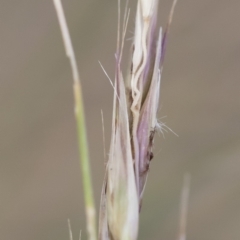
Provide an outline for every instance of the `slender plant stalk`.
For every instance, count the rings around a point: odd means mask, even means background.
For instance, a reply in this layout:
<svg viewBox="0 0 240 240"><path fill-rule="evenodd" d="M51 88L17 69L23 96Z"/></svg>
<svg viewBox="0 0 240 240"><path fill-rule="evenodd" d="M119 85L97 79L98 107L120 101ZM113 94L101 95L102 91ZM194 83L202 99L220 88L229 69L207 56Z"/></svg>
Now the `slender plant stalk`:
<svg viewBox="0 0 240 240"><path fill-rule="evenodd" d="M72 69L74 85L73 86L75 102L75 114L77 125L78 140L80 156L80 162L82 173L83 184L85 203L87 223L88 239L91 240L97 240L96 225L96 213L94 204L93 189L91 180L90 167L90 163L89 158L87 137L85 119L82 92L79 73L78 70L76 60L71 41L70 36L66 22L62 6L60 0L53 0L56 10L63 37L66 53L70 61L71 67Z"/></svg>
<svg viewBox="0 0 240 240"><path fill-rule="evenodd" d="M188 205L189 201L190 187L191 175L188 173L186 173L184 177L184 181L182 190L180 206L180 215L179 230L179 234L177 240L186 240L186 233L187 221Z"/></svg>

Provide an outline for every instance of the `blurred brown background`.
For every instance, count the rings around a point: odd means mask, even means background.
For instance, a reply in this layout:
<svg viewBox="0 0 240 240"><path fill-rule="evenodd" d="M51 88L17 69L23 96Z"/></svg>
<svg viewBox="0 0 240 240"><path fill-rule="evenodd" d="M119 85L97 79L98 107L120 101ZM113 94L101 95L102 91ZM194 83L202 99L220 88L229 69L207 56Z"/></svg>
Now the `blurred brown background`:
<svg viewBox="0 0 240 240"><path fill-rule="evenodd" d="M240 0L223 1L205 0L200 1L180 0L176 9L169 39L161 90L161 109L158 116L180 137L168 132L164 138L159 134L155 143L155 157L152 163L141 215L140 232L139 240L152 239L172 240L177 238L179 215L179 204L184 172L190 172L192 177L187 232L188 240L240 240L240 64L240 38L239 21ZM67 218L71 218L74 240L78 239L79 229L83 230L83 239L86 239L81 178L79 168L75 121L73 111L72 76L68 60L65 55L60 31L52 1L12 0L1 0L0 5L0 203L0 240L68 240ZM64 7L82 78L88 129L96 204L99 205L99 198L104 171L103 156L101 108L104 112L107 150L109 145L113 90L98 64L99 59L112 79L114 75L114 54L116 42L117 0L63 0ZM172 1L161 0L159 10L159 23L165 25ZM130 1L131 15L127 38L131 38L134 30L135 1Z"/></svg>

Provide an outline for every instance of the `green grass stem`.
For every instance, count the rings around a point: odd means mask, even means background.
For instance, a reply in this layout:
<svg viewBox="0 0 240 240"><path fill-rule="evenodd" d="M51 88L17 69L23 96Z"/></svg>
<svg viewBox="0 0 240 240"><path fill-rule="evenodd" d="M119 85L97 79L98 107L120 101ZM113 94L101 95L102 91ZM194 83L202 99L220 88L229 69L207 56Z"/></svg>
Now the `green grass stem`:
<svg viewBox="0 0 240 240"><path fill-rule="evenodd" d="M62 34L65 47L66 53L70 61L73 77L74 85L73 85L75 104L75 115L77 124L77 128L78 144L80 155L80 162L82 174L85 205L87 224L88 240L97 240L96 223L96 212L94 204L93 188L92 185L90 169L90 163L88 149L88 145L85 120L84 108L80 78L77 66L76 60L71 41L70 36L65 18L63 9L60 0L53 0L56 10Z"/></svg>

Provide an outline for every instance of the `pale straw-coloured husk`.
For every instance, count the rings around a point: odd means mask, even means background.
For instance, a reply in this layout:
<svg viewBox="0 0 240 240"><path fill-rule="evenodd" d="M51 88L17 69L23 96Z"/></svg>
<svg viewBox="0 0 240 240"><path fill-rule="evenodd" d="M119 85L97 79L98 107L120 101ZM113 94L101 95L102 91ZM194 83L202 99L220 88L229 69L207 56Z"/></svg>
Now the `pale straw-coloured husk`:
<svg viewBox="0 0 240 240"><path fill-rule="evenodd" d="M117 49L116 58L116 69L114 89L114 100L113 111L111 143L108 162L106 168L106 174L103 186L100 210L99 233L99 240L136 240L138 233L139 215L143 193L147 178L150 162L153 157L152 151L154 136L157 126L157 113L159 102L160 83L162 67L162 47L163 43L162 36L162 30L156 28L158 0L138 0L135 24L135 30L132 51L131 67L125 81L122 76L121 63L122 49ZM125 29L127 21L125 17L124 23ZM123 35L125 34L125 30L123 30Z"/></svg>

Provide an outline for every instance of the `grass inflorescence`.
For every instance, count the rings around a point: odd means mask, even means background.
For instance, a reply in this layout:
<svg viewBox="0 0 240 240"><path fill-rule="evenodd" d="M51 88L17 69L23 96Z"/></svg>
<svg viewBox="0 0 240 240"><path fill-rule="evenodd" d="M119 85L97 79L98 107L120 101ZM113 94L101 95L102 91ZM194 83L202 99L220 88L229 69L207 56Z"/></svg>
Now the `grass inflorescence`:
<svg viewBox="0 0 240 240"><path fill-rule="evenodd" d="M123 20L123 26L121 27L121 21L120 0L118 0L118 21L117 42L115 72L113 108L112 129L109 156L106 166L106 172L103 184L100 208L99 221L99 240L136 240L138 235L139 214L150 165L153 155L154 138L156 130L162 126L157 120L160 92L160 83L162 72L168 32L176 2L175 0L170 14L168 24L164 32L157 26L158 4L158 0L138 0L135 23L135 30L132 44L131 63L129 67L127 76L123 77L121 65L125 38L130 12L126 4ZM61 28L67 55L69 57L72 69L74 82L75 114L77 123L79 146L85 201L87 222L88 240L97 240L95 211L88 153L87 139L81 85L78 70L72 45L60 0L54 0L55 5Z"/></svg>

